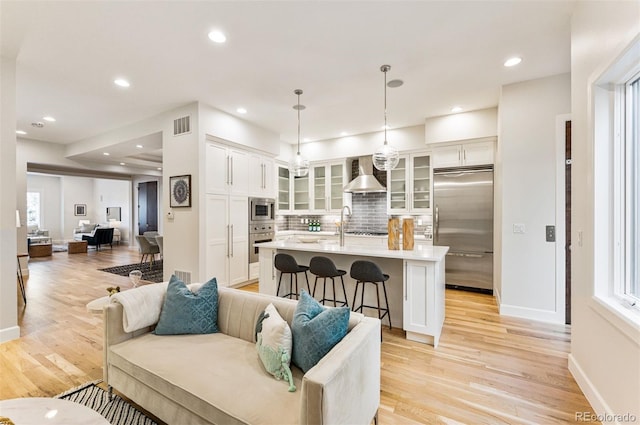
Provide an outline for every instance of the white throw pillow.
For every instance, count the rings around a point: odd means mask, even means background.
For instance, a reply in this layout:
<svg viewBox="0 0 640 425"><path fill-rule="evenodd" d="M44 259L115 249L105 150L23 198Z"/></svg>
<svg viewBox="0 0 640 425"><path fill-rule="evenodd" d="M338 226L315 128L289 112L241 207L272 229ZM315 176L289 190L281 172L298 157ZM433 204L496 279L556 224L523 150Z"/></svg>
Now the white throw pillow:
<svg viewBox="0 0 640 425"><path fill-rule="evenodd" d="M256 347L260 358L266 370L278 380L285 379L289 384L289 391L292 392L296 390L290 368L291 355L292 351L292 333L288 324L279 314L274 305L271 302L260 315L256 324Z"/></svg>

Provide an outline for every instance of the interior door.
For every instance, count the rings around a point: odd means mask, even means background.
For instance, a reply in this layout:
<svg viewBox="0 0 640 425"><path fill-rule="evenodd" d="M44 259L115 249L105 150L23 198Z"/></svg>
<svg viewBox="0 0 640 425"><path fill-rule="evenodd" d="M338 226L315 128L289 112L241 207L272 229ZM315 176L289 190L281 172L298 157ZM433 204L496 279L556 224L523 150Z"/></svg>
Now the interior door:
<svg viewBox="0 0 640 425"><path fill-rule="evenodd" d="M151 181L149 182L143 182L138 184L138 227L139 235L143 235L147 231L158 231L158 210L157 187L157 181Z"/></svg>

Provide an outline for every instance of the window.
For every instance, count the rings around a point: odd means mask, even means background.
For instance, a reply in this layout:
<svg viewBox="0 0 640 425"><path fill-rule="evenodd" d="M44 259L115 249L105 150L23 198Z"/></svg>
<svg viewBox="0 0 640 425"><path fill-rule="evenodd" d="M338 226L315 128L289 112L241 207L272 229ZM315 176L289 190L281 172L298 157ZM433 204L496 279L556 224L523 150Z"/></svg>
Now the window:
<svg viewBox="0 0 640 425"><path fill-rule="evenodd" d="M623 145L624 157L623 177L624 185L624 199L620 199L624 204L624 224L626 240L624 250L624 281L619 290L622 296L630 298L631 303L640 303L640 72L625 84L624 91L624 98L625 112L624 116L625 130L625 136L620 140Z"/></svg>
<svg viewBox="0 0 640 425"><path fill-rule="evenodd" d="M41 197L39 192L27 192L27 226L38 225L36 226L41 227Z"/></svg>
<svg viewBox="0 0 640 425"><path fill-rule="evenodd" d="M640 64L637 60L637 53L640 49L640 35L631 44L592 85L593 102L594 160L594 245L595 299L605 306L632 321L636 327L640 324Z"/></svg>

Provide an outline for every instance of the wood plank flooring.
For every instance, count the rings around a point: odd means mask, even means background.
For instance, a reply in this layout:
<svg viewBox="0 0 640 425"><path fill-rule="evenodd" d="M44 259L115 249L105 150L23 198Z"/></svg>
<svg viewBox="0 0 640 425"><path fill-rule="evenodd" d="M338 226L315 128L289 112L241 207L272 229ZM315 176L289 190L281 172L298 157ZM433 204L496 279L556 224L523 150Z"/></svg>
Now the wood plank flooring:
<svg viewBox="0 0 640 425"><path fill-rule="evenodd" d="M446 320L438 348L405 340L402 330L384 328L382 348L380 424L546 424L575 423L575 412L593 411L567 369L567 357L570 347L570 327L554 325L499 316L494 298L486 295L448 290L446 294ZM102 272L98 268L139 262L137 249L117 245L112 250L91 251L86 254L53 253L53 257L30 259L30 276L26 283L28 301L26 308L18 298L19 320L22 335L20 339L0 344L0 399L56 395L70 388L102 377L102 315L87 312L86 303L105 294L108 286L131 287L128 278ZM245 290L257 290L257 285L248 285Z"/></svg>

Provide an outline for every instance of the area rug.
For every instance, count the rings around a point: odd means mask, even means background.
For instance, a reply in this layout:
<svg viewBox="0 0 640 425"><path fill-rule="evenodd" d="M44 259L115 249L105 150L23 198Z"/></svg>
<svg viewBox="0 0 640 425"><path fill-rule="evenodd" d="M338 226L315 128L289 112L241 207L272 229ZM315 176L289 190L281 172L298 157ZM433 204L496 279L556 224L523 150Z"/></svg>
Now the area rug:
<svg viewBox="0 0 640 425"><path fill-rule="evenodd" d="M128 277L130 272L134 270L138 270L142 271L142 280L156 283L163 282L163 264L162 259L154 262L152 268L146 261L142 266L138 263L99 269L98 270L119 275Z"/></svg>
<svg viewBox="0 0 640 425"><path fill-rule="evenodd" d="M155 421L151 419L122 398L114 393L111 401L109 401L108 393L104 390L96 385L102 381L95 381L67 391L54 397L56 398L68 400L88 407L97 412L108 420L112 425L158 425Z"/></svg>

